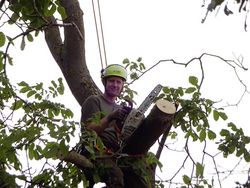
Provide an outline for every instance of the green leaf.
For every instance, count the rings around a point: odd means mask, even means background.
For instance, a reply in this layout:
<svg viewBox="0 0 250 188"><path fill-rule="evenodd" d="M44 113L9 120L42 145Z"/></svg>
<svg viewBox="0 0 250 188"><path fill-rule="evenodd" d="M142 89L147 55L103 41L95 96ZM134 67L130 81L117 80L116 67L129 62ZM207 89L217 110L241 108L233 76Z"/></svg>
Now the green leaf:
<svg viewBox="0 0 250 188"><path fill-rule="evenodd" d="M6 42L6 38L3 32L0 32L0 47L4 46L5 42Z"/></svg>
<svg viewBox="0 0 250 188"><path fill-rule="evenodd" d="M222 136L226 136L230 135L230 132L228 130L224 129L223 128L220 132L221 137Z"/></svg>
<svg viewBox="0 0 250 188"><path fill-rule="evenodd" d="M229 144L228 150L231 155L235 150L236 149L235 145L231 144L230 146Z"/></svg>
<svg viewBox="0 0 250 188"><path fill-rule="evenodd" d="M39 30L36 30L35 33L36 38L39 34Z"/></svg>
<svg viewBox="0 0 250 188"><path fill-rule="evenodd" d="M36 90L41 90L43 86L43 83L39 83L41 84L37 84L35 87Z"/></svg>
<svg viewBox="0 0 250 188"><path fill-rule="evenodd" d="M64 93L64 87L58 87L57 90L60 95L63 95Z"/></svg>
<svg viewBox="0 0 250 188"><path fill-rule="evenodd" d="M55 91L54 87L49 86L48 88L52 91L54 92Z"/></svg>
<svg viewBox="0 0 250 188"><path fill-rule="evenodd" d="M48 109L48 116L49 118L53 118L54 117L53 110L52 109Z"/></svg>
<svg viewBox="0 0 250 188"><path fill-rule="evenodd" d="M211 113L212 109L211 107L206 106L206 110L208 113L209 115Z"/></svg>
<svg viewBox="0 0 250 188"><path fill-rule="evenodd" d="M137 62L141 62L142 60L142 58L140 56L137 60Z"/></svg>
<svg viewBox="0 0 250 188"><path fill-rule="evenodd" d="M204 129L202 130L201 131L199 137L199 138L201 142L205 140L206 138L206 130Z"/></svg>
<svg viewBox="0 0 250 188"><path fill-rule="evenodd" d="M178 87L177 91L176 89L176 93L177 93L181 96L185 95L184 94L184 91L182 87Z"/></svg>
<svg viewBox="0 0 250 188"><path fill-rule="evenodd" d="M135 72L134 72L130 74L130 78L133 80L136 80L138 78L138 74Z"/></svg>
<svg viewBox="0 0 250 188"><path fill-rule="evenodd" d="M243 139L243 141L245 144L249 144L250 142L250 137L249 136L245 136Z"/></svg>
<svg viewBox="0 0 250 188"><path fill-rule="evenodd" d="M72 118L74 114L73 113L70 109L61 109L61 113L64 118Z"/></svg>
<svg viewBox="0 0 250 188"><path fill-rule="evenodd" d="M183 182L188 185L192 184L191 183L191 180L187 175L183 175Z"/></svg>
<svg viewBox="0 0 250 188"><path fill-rule="evenodd" d="M246 162L250 162L250 153L246 151L245 150L244 157L244 158Z"/></svg>
<svg viewBox="0 0 250 188"><path fill-rule="evenodd" d="M27 35L27 38L29 42L33 42L33 37L29 32Z"/></svg>
<svg viewBox="0 0 250 188"><path fill-rule="evenodd" d="M145 65L142 63L140 63L139 66L141 71L146 69Z"/></svg>
<svg viewBox="0 0 250 188"><path fill-rule="evenodd" d="M8 63L11 65L13 65L13 58L8 55L7 54Z"/></svg>
<svg viewBox="0 0 250 188"><path fill-rule="evenodd" d="M185 93L192 93L197 90L196 89L195 87L194 87L190 87L186 89Z"/></svg>
<svg viewBox="0 0 250 188"><path fill-rule="evenodd" d="M24 87L20 90L20 93L25 93L31 90L32 89L28 86Z"/></svg>
<svg viewBox="0 0 250 188"><path fill-rule="evenodd" d="M227 120L228 119L227 115L223 112L219 112L219 116L224 120Z"/></svg>
<svg viewBox="0 0 250 188"><path fill-rule="evenodd" d="M0 60L0 72L4 69L4 65L2 61L2 57Z"/></svg>
<svg viewBox="0 0 250 188"><path fill-rule="evenodd" d="M44 14L46 17L50 17L51 16L55 13L56 9L56 5L55 4L51 4L51 6L46 9L45 8Z"/></svg>
<svg viewBox="0 0 250 188"><path fill-rule="evenodd" d="M236 155L238 157L239 157L244 153L245 149L241 148L237 150Z"/></svg>
<svg viewBox="0 0 250 188"><path fill-rule="evenodd" d="M55 81L53 79L51 82L54 88L57 88L57 85Z"/></svg>
<svg viewBox="0 0 250 188"><path fill-rule="evenodd" d="M239 131L238 130L235 124L231 122L229 124L228 122L228 127L230 127L233 131L237 132L235 131Z"/></svg>
<svg viewBox="0 0 250 188"><path fill-rule="evenodd" d="M214 140L216 137L216 135L213 131L209 130L208 131L208 137L210 140Z"/></svg>
<svg viewBox="0 0 250 188"><path fill-rule="evenodd" d="M122 63L125 64L129 64L130 62L128 58L125 58Z"/></svg>
<svg viewBox="0 0 250 188"><path fill-rule="evenodd" d="M28 92L27 95L28 98L34 95L35 93L36 95L36 91L32 90Z"/></svg>
<svg viewBox="0 0 250 188"><path fill-rule="evenodd" d="M59 87L57 89L58 93L61 95L65 94L64 93L64 86L62 80L62 78L60 78L58 79L59 83Z"/></svg>
<svg viewBox="0 0 250 188"><path fill-rule="evenodd" d="M220 116L219 112L216 110L214 110L213 113L213 117L215 121L219 121L218 120Z"/></svg>
<svg viewBox="0 0 250 188"><path fill-rule="evenodd" d="M204 167L201 163L197 162L196 165L196 177L203 177L204 169Z"/></svg>
<svg viewBox="0 0 250 188"><path fill-rule="evenodd" d="M171 91L169 87L163 87L163 89L162 89L164 93L170 93L170 91Z"/></svg>
<svg viewBox="0 0 250 188"><path fill-rule="evenodd" d="M169 132L169 135L171 139L177 139L175 138L179 135L175 132Z"/></svg>
<svg viewBox="0 0 250 188"><path fill-rule="evenodd" d="M198 135L196 134L192 131L190 131L190 135L193 139L193 141L199 140L198 139Z"/></svg>
<svg viewBox="0 0 250 188"><path fill-rule="evenodd" d="M53 158L57 156L59 149L59 144L58 144L54 142L50 142L52 143L48 143L46 146L43 151L43 154L45 158Z"/></svg>
<svg viewBox="0 0 250 188"><path fill-rule="evenodd" d="M42 99L42 95L41 95L37 93L35 95L35 99L41 100Z"/></svg>
<svg viewBox="0 0 250 188"><path fill-rule="evenodd" d="M194 76L190 76L189 79L189 83L190 83L195 86L198 86L198 78Z"/></svg>
<svg viewBox="0 0 250 188"><path fill-rule="evenodd" d="M8 22L10 25L15 23L19 17L19 15L15 12L14 12L11 17L9 21Z"/></svg>
<svg viewBox="0 0 250 188"><path fill-rule="evenodd" d="M47 174L45 170L44 172L39 174L32 179L32 181L37 182L46 182L47 180L51 178L49 174L48 173Z"/></svg>
<svg viewBox="0 0 250 188"><path fill-rule="evenodd" d="M37 150L35 150L33 151L34 159L37 160L41 159L41 157L39 155Z"/></svg>
<svg viewBox="0 0 250 188"><path fill-rule="evenodd" d="M27 86L29 85L25 82L23 81L17 84L20 86Z"/></svg>
<svg viewBox="0 0 250 188"><path fill-rule="evenodd" d="M57 10L58 12L61 16L63 20L68 17L67 16L67 15L64 7L60 6L58 6Z"/></svg>
<svg viewBox="0 0 250 188"><path fill-rule="evenodd" d="M58 108L54 109L53 110L53 114L54 112L55 116L58 116L60 113L60 109Z"/></svg>
<svg viewBox="0 0 250 188"><path fill-rule="evenodd" d="M63 80L60 76L60 78L58 78L59 85L62 84L63 84Z"/></svg>
<svg viewBox="0 0 250 188"><path fill-rule="evenodd" d="M12 104L11 109L13 110L17 110L22 107L24 102L21 100L17 100L19 101L16 101Z"/></svg>
<svg viewBox="0 0 250 188"><path fill-rule="evenodd" d="M59 145L60 151L61 152L64 154L68 153L68 147L66 145L64 140L62 140Z"/></svg>
<svg viewBox="0 0 250 188"><path fill-rule="evenodd" d="M34 151L33 153L34 149L34 143L31 143L28 147L28 155L31 160L34 158Z"/></svg>
<svg viewBox="0 0 250 188"><path fill-rule="evenodd" d="M20 49L23 50L24 50L25 46L26 46L25 39L23 36L22 39Z"/></svg>
<svg viewBox="0 0 250 188"><path fill-rule="evenodd" d="M42 149L41 146L37 145L36 148L39 153L42 153Z"/></svg>

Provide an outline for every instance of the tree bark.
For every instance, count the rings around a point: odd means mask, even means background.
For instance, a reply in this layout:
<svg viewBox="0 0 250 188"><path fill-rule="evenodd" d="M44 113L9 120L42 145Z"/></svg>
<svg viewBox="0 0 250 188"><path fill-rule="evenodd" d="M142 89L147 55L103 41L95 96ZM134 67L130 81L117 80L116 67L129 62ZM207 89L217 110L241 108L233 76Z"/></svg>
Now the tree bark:
<svg viewBox="0 0 250 188"><path fill-rule="evenodd" d="M87 158L81 155L75 151L72 151L67 154L62 154L60 151L58 154L58 158L63 161L68 162L75 164L78 168L82 169L89 168L93 168L94 166Z"/></svg>
<svg viewBox="0 0 250 188"><path fill-rule="evenodd" d="M152 109L149 114L144 120L135 132L132 134L123 150L124 153L127 153L132 155L143 154L147 153L150 148L165 131L169 132L172 125L172 121L174 117L174 114L176 110L174 104L170 104L168 101L164 100L158 100L155 105Z"/></svg>
<svg viewBox="0 0 250 188"><path fill-rule="evenodd" d="M100 93L100 91L94 82L91 76L87 67L86 59L85 54L85 38L83 18L83 13L79 5L78 0L61 0L61 4L65 8L67 15L67 19L63 20L64 28L63 26L64 34L64 42L58 27L56 24L55 19L50 18L51 26L46 28L45 33L45 39L52 55L59 66L70 89L72 93L80 105L81 105L86 98L91 95Z"/></svg>

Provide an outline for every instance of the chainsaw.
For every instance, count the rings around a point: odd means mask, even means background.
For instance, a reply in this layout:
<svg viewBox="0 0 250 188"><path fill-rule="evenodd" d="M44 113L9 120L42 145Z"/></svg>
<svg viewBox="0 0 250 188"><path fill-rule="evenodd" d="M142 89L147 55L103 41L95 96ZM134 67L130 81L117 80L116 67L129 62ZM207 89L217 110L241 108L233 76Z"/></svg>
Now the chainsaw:
<svg viewBox="0 0 250 188"><path fill-rule="evenodd" d="M121 132L121 145L125 145L124 144L128 138L132 135L139 126L144 118L144 114L155 100L162 88L162 87L159 83L149 94L144 100L141 104L137 109L132 109L126 118L123 124Z"/></svg>

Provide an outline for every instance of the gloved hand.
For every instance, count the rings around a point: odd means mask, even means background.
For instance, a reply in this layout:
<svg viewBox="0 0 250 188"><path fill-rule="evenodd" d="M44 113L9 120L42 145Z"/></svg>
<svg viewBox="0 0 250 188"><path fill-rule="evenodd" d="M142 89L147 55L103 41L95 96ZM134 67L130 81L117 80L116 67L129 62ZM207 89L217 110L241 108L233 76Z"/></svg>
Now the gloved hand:
<svg viewBox="0 0 250 188"><path fill-rule="evenodd" d="M118 109L110 113L107 118L108 118L109 121L115 120L120 121L124 121L127 115L128 115L128 111L122 108L120 109Z"/></svg>

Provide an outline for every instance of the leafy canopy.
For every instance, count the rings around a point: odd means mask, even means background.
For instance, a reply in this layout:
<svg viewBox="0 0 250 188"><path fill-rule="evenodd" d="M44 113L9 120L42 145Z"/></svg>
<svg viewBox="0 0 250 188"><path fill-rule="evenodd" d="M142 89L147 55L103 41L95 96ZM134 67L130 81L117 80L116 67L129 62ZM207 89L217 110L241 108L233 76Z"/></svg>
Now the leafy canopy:
<svg viewBox="0 0 250 188"><path fill-rule="evenodd" d="M61 6L60 1L46 0L17 0L9 2L8 6L1 6L7 16L7 21L2 25L9 24L15 24L24 31L20 34L13 38L3 31L0 32L0 110L0 130L1 134L0 141L0 186L4 185L8 187L21 187L20 184L32 187L38 186L45 187L77 187L80 182L86 186L88 183L85 176L74 164L61 161L58 156L59 153L66 154L73 149L76 145L71 146L72 139L76 136L76 129L81 125L73 120L73 112L63 104L56 102L57 97L64 94L64 88L63 81L60 77L57 81L51 81L51 85L45 89L43 83L39 83L32 85L23 81L18 83L11 83L7 74L7 65L13 66L13 60L10 54L8 54L8 48L15 43L15 39L21 37L22 40L20 48L24 51L26 39L30 42L34 41L32 31L36 35L50 24L46 18L59 13L62 19L67 17L64 7ZM238 128L233 122L227 122L227 127L222 129L218 133L214 130L210 120L212 118L216 121L222 120L226 122L229 119L223 109L219 109L214 106L215 102L213 100L204 98L200 92L201 82L196 76L190 76L188 80L188 84L187 88L180 87L176 88L164 86L159 98L163 98L178 105L179 108L173 123L174 129L168 136L172 139L176 139L182 132L186 140L203 143L208 140L213 141L217 141L219 151L223 153L224 157L234 154L238 157L243 157L246 162L250 162L250 154L247 148L250 141L250 137L246 136L241 128ZM142 62L142 58L138 58L135 62L128 59L123 60L124 64L130 72L130 76L132 81L125 86L124 97L128 97L132 98L137 93L128 87L148 71ZM187 187L191 185L198 187L211 186L204 174L206 168L203 161L192 161L196 172L190 175L183 174L183 187ZM162 165L150 152L147 158L144 160L148 163L156 163L160 166ZM101 154L93 151L93 146L89 145L93 160ZM102 144L95 135L92 134L87 136L96 141L102 147ZM39 170L32 168L32 164L38 161L41 166ZM137 169L141 169L145 164L140 161L134 165ZM101 171L97 168L104 168L96 165L96 172ZM216 6L220 5L219 1L214 1ZM143 177L147 177L147 172ZM163 182L159 182L160 187ZM98 172L96 178L98 181Z"/></svg>

